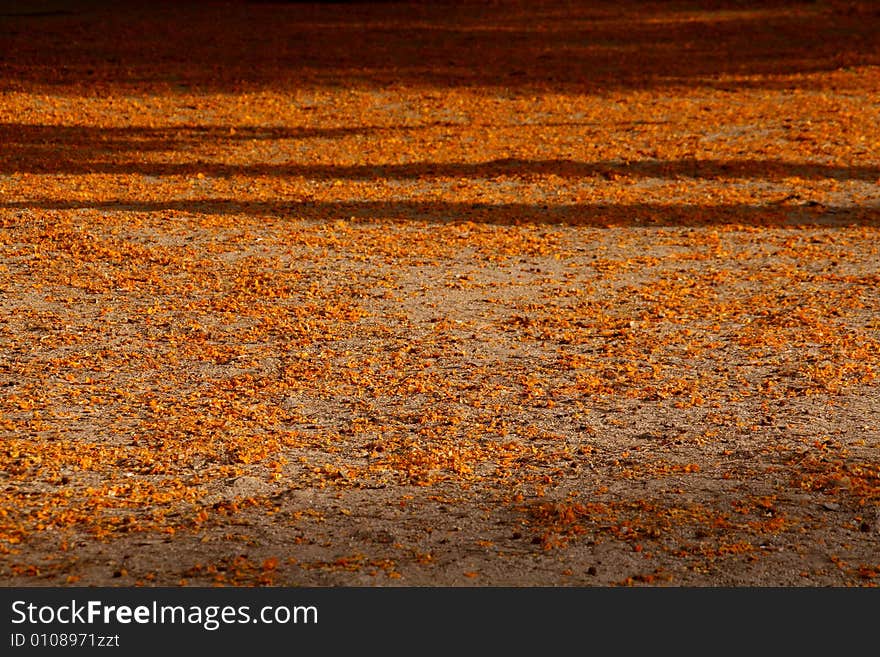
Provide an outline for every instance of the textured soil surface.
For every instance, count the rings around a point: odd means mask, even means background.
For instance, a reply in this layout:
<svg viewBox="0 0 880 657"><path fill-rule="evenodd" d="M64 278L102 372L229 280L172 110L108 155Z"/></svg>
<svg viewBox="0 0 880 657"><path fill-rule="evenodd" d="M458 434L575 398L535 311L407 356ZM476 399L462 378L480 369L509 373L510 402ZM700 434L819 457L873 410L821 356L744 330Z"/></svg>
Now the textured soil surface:
<svg viewBox="0 0 880 657"><path fill-rule="evenodd" d="M871 586L880 583L880 146L880 10L871 2L726 2L146 3L140 8L97 2L0 2L0 302L0 580L3 586L499 586Z"/></svg>

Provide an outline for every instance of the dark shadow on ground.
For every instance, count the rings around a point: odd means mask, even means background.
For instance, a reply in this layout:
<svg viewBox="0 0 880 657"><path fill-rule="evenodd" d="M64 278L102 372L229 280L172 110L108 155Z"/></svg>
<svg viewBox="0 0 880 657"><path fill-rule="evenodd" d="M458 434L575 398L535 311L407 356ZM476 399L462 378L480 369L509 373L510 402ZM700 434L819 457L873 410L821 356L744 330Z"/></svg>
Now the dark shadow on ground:
<svg viewBox="0 0 880 657"><path fill-rule="evenodd" d="M771 159L744 159L614 160L587 162L565 159L532 160L511 158L472 163L415 162L402 164L335 165L283 163L234 164L204 160L177 162L151 161L141 155L174 152L177 156L231 145L238 141L328 139L357 135L395 133L422 128L405 126L358 126L333 128L233 126L180 126L156 128L106 128L0 123L0 173L83 174L136 174L152 176L186 176L200 174L213 177L250 176L299 177L316 180L344 179L353 180L451 178L488 179L502 177L556 176L569 179L624 176L650 178L759 179L772 181L792 177L814 180L826 179L880 181L880 166L845 166Z"/></svg>
<svg viewBox="0 0 880 657"><path fill-rule="evenodd" d="M15 0L0 0L0 90L52 89L54 93L108 94L127 89L156 93L238 91L272 88L295 89L310 84L377 87L397 85L436 87L483 86L524 92L550 89L586 91L646 89L676 85L803 87L812 82L784 77L880 63L877 36L880 8L870 2L753 0L589 1L540 0L324 3L180 2L133 3L63 0L51 3L51 11L23 11Z"/></svg>
<svg viewBox="0 0 880 657"><path fill-rule="evenodd" d="M320 222L341 220L448 223L468 222L502 225L528 224L582 226L694 226L717 225L788 226L821 224L831 226L880 225L880 206L849 209L826 209L820 206L749 205L613 204L544 205L520 203L488 204L423 201L301 202L284 201L270 202L204 198L161 201L59 201L48 199L0 203L0 210L63 210L92 209L110 212L214 214L270 216ZM6 224L15 223L15 218L8 218ZM24 221L28 216L19 213Z"/></svg>

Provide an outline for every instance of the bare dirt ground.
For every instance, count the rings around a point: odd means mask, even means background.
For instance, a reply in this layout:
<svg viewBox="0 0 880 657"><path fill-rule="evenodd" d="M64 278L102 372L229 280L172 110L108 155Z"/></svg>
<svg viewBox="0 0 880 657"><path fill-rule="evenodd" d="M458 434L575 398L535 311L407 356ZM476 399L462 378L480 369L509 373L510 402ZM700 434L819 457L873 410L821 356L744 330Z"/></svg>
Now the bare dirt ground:
<svg viewBox="0 0 880 657"><path fill-rule="evenodd" d="M867 2L549 3L153 3L137 9L101 2L1 3L0 82L0 583L6 586L499 586L872 586L880 583L880 77L876 6Z"/></svg>

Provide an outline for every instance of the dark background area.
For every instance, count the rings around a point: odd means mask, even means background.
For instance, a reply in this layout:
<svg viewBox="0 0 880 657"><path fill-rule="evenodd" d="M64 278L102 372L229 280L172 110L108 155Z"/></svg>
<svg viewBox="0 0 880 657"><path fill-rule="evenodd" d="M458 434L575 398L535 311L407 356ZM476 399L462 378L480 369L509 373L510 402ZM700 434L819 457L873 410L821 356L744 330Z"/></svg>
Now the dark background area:
<svg viewBox="0 0 880 657"><path fill-rule="evenodd" d="M214 2L206 1L129 3L123 13L118 3L102 1L0 2L0 89L87 87L98 94L110 87L160 91L283 88L305 83L454 86L485 85L527 89L578 89L649 88L698 82L731 86L732 81L713 79L737 75L736 85L775 86L790 84L783 76L880 63L880 8L876 3L823 1L813 2L617 2L601 3L505 1L501 2Z"/></svg>

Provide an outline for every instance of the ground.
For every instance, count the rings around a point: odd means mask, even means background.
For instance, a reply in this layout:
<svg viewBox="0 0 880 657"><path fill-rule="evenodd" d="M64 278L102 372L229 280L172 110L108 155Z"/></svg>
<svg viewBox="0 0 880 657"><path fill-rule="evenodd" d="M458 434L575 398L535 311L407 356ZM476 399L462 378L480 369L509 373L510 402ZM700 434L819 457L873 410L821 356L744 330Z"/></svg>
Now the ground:
<svg viewBox="0 0 880 657"><path fill-rule="evenodd" d="M880 583L880 253L880 12L868 2L153 3L139 8L97 1L0 4L0 214L0 584L7 586L613 586L871 586Z"/></svg>

